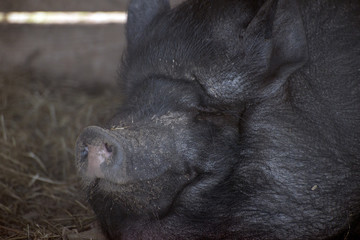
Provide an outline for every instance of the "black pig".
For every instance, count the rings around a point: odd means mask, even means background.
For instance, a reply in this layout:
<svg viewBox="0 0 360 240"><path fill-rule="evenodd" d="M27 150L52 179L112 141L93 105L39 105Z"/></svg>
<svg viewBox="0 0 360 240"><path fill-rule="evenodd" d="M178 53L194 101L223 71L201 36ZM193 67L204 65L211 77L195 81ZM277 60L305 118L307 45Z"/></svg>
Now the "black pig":
<svg viewBox="0 0 360 240"><path fill-rule="evenodd" d="M85 185L89 201L96 213L104 233L110 239L298 239L357 238L356 224L360 217L360 1L340 0L268 0L264 1L246 0L195 0L186 2L171 10L166 0L132 0L129 7L127 30L128 45L121 70L121 83L126 99L120 110L105 128L93 126L85 129L78 138L76 147L77 167Z"/></svg>

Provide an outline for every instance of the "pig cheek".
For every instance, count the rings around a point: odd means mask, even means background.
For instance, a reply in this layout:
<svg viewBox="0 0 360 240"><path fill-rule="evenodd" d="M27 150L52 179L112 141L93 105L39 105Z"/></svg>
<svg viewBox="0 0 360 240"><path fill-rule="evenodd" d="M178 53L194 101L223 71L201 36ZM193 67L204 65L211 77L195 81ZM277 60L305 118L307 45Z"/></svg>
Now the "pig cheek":
<svg viewBox="0 0 360 240"><path fill-rule="evenodd" d="M104 178L104 174L102 170L101 169L101 164L108 161L111 156L112 155L103 148L98 146L89 146L88 149L88 164L86 172L86 176L90 178Z"/></svg>

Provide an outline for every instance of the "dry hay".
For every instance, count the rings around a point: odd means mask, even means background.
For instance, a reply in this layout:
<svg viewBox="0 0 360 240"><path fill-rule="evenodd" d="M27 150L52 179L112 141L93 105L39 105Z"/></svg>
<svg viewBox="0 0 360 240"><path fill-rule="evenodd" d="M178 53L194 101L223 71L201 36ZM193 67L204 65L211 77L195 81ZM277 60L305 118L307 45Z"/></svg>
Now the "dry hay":
<svg viewBox="0 0 360 240"><path fill-rule="evenodd" d="M70 239L69 232L73 233L86 231L93 228L94 216L81 193L81 187L74 166L74 143L79 132L86 126L101 122L110 115L117 102L113 90L100 90L96 93L92 92L87 89L61 86L58 84L40 80L28 72L18 71L10 73L0 73L0 239ZM72 239L84 239L80 238L72 237ZM96 89L101 89L97 85Z"/></svg>

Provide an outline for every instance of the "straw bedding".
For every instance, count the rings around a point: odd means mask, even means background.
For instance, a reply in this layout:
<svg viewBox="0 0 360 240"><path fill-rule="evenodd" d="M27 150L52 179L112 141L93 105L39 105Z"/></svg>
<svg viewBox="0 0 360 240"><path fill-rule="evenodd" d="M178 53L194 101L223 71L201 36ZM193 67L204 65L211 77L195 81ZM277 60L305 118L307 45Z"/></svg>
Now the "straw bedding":
<svg viewBox="0 0 360 240"><path fill-rule="evenodd" d="M12 240L19 239L85 239L96 238L94 233L81 235L77 232L90 232L97 228L94 215L86 203L85 197L81 192L81 185L74 166L74 144L81 129L89 125L100 124L112 114L119 101L113 88L108 89L104 86L85 87L72 87L42 78L27 71L19 70L0 74L0 239Z"/></svg>

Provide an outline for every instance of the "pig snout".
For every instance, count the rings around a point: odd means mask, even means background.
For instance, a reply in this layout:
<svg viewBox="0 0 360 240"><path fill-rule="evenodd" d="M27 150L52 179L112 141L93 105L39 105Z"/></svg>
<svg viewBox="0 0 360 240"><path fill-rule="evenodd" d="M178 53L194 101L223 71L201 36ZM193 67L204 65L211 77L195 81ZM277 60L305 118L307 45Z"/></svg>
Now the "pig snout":
<svg viewBox="0 0 360 240"><path fill-rule="evenodd" d="M76 157L77 167L79 172L85 175L89 178L105 178L105 173L112 165L116 164L120 164L123 160L123 153L122 148L120 144L115 137L111 135L108 131L102 128L94 126L92 126L84 129L78 138L76 145Z"/></svg>

